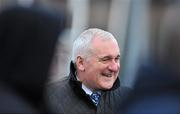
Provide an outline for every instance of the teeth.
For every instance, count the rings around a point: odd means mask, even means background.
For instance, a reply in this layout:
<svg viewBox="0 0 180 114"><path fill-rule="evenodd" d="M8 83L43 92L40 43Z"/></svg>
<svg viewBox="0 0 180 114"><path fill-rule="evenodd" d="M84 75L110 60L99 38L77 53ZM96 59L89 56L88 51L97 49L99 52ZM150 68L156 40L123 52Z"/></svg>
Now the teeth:
<svg viewBox="0 0 180 114"><path fill-rule="evenodd" d="M111 74L107 74L107 77L111 77L112 75Z"/></svg>
<svg viewBox="0 0 180 114"><path fill-rule="evenodd" d="M107 77L112 77L112 74L104 74L106 73L102 74Z"/></svg>

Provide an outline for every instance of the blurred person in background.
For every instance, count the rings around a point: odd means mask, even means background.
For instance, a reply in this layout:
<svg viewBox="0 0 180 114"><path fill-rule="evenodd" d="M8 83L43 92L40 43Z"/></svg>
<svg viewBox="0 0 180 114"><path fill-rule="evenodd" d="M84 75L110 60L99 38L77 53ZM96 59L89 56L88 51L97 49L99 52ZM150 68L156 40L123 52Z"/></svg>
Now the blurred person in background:
<svg viewBox="0 0 180 114"><path fill-rule="evenodd" d="M120 50L118 44L116 40L112 34L106 31L100 29L94 28L90 28L92 29L85 30L74 42L73 46L72 59L70 67L70 73L68 77L66 77L55 83L50 84L48 88L48 94L49 104L52 109L54 113L67 114L114 114L116 111L116 104L121 101L121 96L125 95L129 89L126 87L120 86L120 81L118 77L119 72L120 68Z"/></svg>
<svg viewBox="0 0 180 114"><path fill-rule="evenodd" d="M180 112L180 108L179 110L180 104L180 50L180 15L179 10L180 12L180 6L178 5L173 5L167 9L166 13L162 21L162 25L160 33L161 40L164 42L159 47L159 55L156 55L151 57L151 61L149 61L143 64L140 68L137 74L137 79L135 83L134 89L128 98L124 100L120 107L120 109L119 114L174 114L179 114Z"/></svg>
<svg viewBox="0 0 180 114"><path fill-rule="evenodd" d="M45 84L47 80L49 69L53 55L55 46L59 36L64 28L64 23L65 19L63 15L58 16L50 12L40 8L26 8L16 6L18 7L12 7L4 10L0 12L0 113L45 113L49 112L48 107L46 107L46 103L44 97Z"/></svg>

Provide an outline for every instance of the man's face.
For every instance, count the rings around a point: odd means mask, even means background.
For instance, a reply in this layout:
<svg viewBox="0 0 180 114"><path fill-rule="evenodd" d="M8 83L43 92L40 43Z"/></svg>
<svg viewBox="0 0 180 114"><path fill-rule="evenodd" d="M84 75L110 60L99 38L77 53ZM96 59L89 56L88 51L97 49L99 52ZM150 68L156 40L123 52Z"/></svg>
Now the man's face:
<svg viewBox="0 0 180 114"><path fill-rule="evenodd" d="M104 90L111 89L118 76L119 72L120 64L120 53L118 45L116 41L110 40L103 40L96 38L95 38L92 45L93 47L93 53L89 58L85 59L83 64L84 68L83 80L81 81L88 87L94 89L102 89Z"/></svg>

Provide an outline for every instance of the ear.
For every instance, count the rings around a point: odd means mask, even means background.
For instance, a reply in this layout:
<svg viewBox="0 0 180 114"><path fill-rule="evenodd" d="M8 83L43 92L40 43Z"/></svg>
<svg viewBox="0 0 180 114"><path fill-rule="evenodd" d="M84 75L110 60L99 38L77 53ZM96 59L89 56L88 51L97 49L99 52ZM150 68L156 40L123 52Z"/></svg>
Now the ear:
<svg viewBox="0 0 180 114"><path fill-rule="evenodd" d="M80 56L78 56L77 59L76 63L77 67L80 71L84 71L85 70L84 65L84 59Z"/></svg>

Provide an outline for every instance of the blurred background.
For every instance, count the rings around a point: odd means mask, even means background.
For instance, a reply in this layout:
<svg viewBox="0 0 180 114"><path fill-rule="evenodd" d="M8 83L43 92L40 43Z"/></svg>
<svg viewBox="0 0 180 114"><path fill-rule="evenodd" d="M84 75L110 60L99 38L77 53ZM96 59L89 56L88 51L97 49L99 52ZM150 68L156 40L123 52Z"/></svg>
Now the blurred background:
<svg viewBox="0 0 180 114"><path fill-rule="evenodd" d="M121 64L120 77L123 84L131 87L134 83L139 66L144 62L149 61L155 57L159 59L167 55L167 51L163 47L170 41L162 36L169 31L165 30L167 25L166 21L167 17L167 13L171 7L179 7L180 0L0 0L0 10L16 5L21 5L25 7L38 6L53 10L57 13L62 11L68 15L68 20L66 24L66 29L63 34L64 35L59 36L63 39L59 44L57 48L57 52L52 66L52 72L51 81L53 82L64 76L67 76L69 72L69 65L71 58L71 52L73 40L83 31L88 28L93 28L91 27L100 28L109 31L113 34L118 41L121 51ZM178 49L172 49L177 51ZM57 53L60 51L62 53Z"/></svg>

